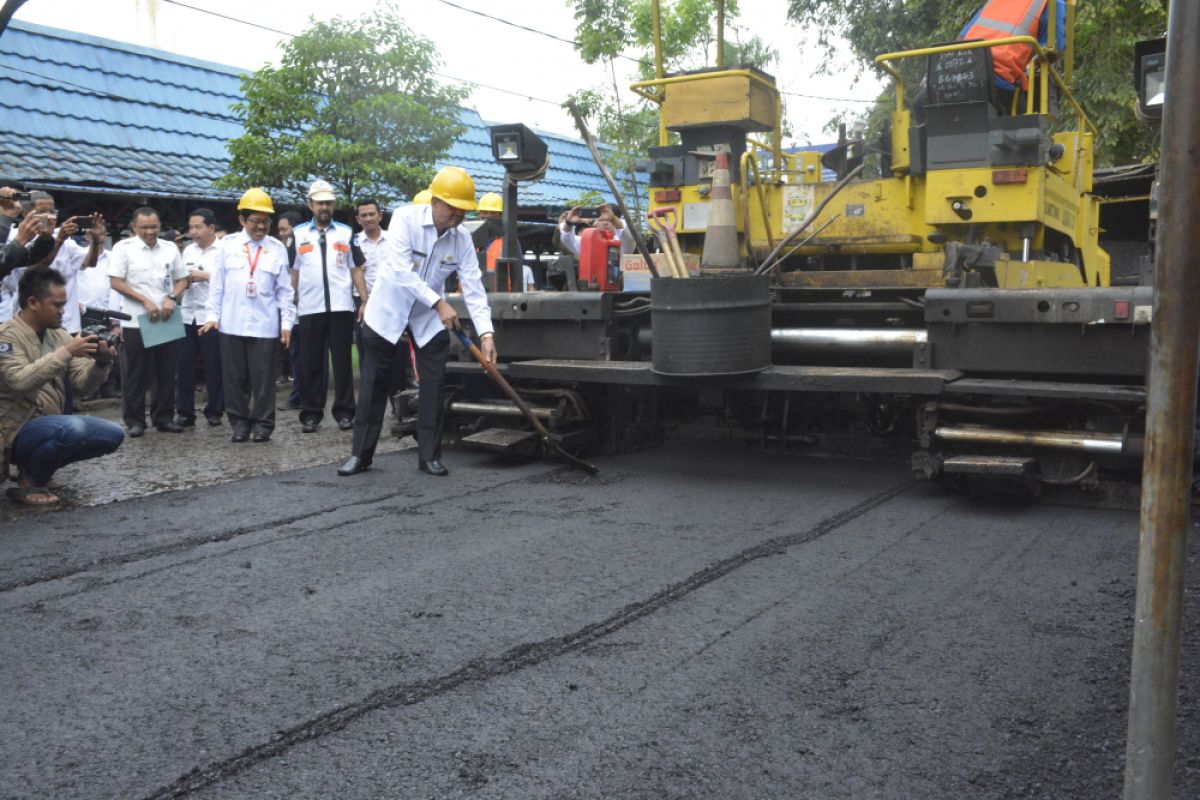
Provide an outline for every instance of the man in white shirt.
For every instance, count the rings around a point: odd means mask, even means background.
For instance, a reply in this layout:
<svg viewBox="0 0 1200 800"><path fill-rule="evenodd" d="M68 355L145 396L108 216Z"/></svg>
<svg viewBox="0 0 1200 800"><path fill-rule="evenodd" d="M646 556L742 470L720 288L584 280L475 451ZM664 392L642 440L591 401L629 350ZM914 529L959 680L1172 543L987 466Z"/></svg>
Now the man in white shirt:
<svg viewBox="0 0 1200 800"><path fill-rule="evenodd" d="M442 295L447 277L456 272L483 354L494 363L496 354L491 313L471 236L461 225L466 211L476 208L474 182L465 170L457 167L443 167L430 184L431 205L409 205L396 210L389 225L387 251L363 314L364 361L361 371L360 401L355 421L351 457L337 472L344 476L360 473L371 465L385 413L392 370L399 368L398 359L406 357L397 345L407 328L416 347L417 369L420 375L417 437L419 470L440 477L449 473L441 463L442 388L451 330L459 327L458 315Z"/></svg>
<svg viewBox="0 0 1200 800"><path fill-rule="evenodd" d="M361 263L354 263L352 252L353 233L348 226L333 220L335 197L331 184L319 179L310 186L309 206L314 218L294 229L295 269L299 294L299 357L301 361L301 402L300 419L304 433L316 432L324 415L326 396L321 390L325 363L332 361L334 396L331 412L341 430L352 429L355 409L351 350L355 323L354 288L363 296L368 295Z"/></svg>
<svg viewBox="0 0 1200 800"><path fill-rule="evenodd" d="M198 329L206 320L209 283L217 255L216 218L212 209L200 208L191 212L188 219L188 231L193 241L183 250L182 258L187 274L188 287L184 294L181 309L186 336L180 341L176 391L177 421L181 426L190 427L195 425L195 376L197 357L202 360L207 398L203 413L209 426L220 426L224 408L219 340L216 336L198 337Z"/></svg>
<svg viewBox="0 0 1200 800"><path fill-rule="evenodd" d="M385 255L387 234L381 226L382 220L382 212L377 201L373 199L363 199L356 204L356 220L363 230L355 235L354 246L362 256L365 282L368 295L373 289L380 265ZM362 309L366 302L366 298L356 294L356 310L358 317L355 332L355 339L360 358L360 371L364 356L362 341ZM388 396L393 396L403 389L408 371L407 367L393 370Z"/></svg>
<svg viewBox="0 0 1200 800"><path fill-rule="evenodd" d="M636 250L632 235L610 205L603 204L598 207L598 216L591 220L580 217L581 207L574 207L560 215L559 226L562 244L574 255L579 257L581 238L576 232L576 226L588 226L612 231L615 238L620 239L622 253L631 253Z"/></svg>
<svg viewBox="0 0 1200 800"><path fill-rule="evenodd" d="M201 336L218 334L223 372L222 376L226 410L230 420L233 442L268 442L275 426L275 350L277 340L286 347L290 341L295 315L287 249L279 240L268 235L274 208L271 198L260 188L253 188L244 193L238 204L239 217L244 230L221 238L211 274L205 324L198 330Z"/></svg>
<svg viewBox="0 0 1200 800"><path fill-rule="evenodd" d="M177 366L177 342L168 342L150 348L144 347L138 317L144 313L151 322L169 319L176 309L177 299L187 287L186 273L176 244L159 239L160 224L157 212L148 206L135 210L131 226L135 236L114 244L110 255L108 269L112 287L123 296L123 310L132 320L122 322L122 341L120 359L123 394L123 417L131 438L145 434L145 399L148 372L153 375L151 406L151 421L159 432L178 433L183 429L174 422L175 383Z"/></svg>

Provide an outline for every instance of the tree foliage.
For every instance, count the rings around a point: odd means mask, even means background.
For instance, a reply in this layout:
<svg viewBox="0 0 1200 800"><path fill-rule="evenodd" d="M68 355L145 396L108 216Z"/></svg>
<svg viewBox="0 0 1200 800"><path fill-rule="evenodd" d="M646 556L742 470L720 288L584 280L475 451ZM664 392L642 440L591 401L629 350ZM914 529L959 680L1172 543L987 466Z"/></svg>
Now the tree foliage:
<svg viewBox="0 0 1200 800"><path fill-rule="evenodd" d="M638 81L654 78L654 45L651 0L632 0L627 3L615 3L610 0L568 0L578 23L577 36L579 54L588 64L605 63L612 79L604 86L579 92L572 99L584 114L594 120L597 138L616 150L611 165L616 171L631 172L636 159L645 157L648 148L658 144L658 106L636 96L617 80L614 63L626 53L636 53ZM664 69L669 73L714 66L716 59L716 0L662 0L661 19ZM756 36L743 43L735 40L729 23L738 17L737 0L727 0L726 8L725 64L748 64L766 69L778 55Z"/></svg>
<svg viewBox="0 0 1200 800"><path fill-rule="evenodd" d="M1098 161L1107 165L1134 162L1155 158L1159 132L1138 122L1134 114L1133 45L1137 40L1161 36L1166 28L1167 10L1165 0L1085 0L1078 5L1075 32L1073 92L1099 131ZM832 55L848 46L865 68L880 53L910 49L953 40L966 22L982 4L982 0L789 0L789 19L817 29L821 45ZM881 103L895 102L890 87L881 98Z"/></svg>
<svg viewBox="0 0 1200 800"><path fill-rule="evenodd" d="M458 107L466 92L437 84L433 74L438 62L434 44L406 28L393 6L385 4L370 15L356 20L310 21L310 28L286 44L279 66L269 65L242 79L243 100L232 107L244 125L244 134L230 142L230 171L216 183L223 188L238 189L257 184L303 197L310 181L322 177L334 185L341 205L350 205L359 196L374 196L385 204L411 195L428 185L434 161L446 152L461 130Z"/></svg>

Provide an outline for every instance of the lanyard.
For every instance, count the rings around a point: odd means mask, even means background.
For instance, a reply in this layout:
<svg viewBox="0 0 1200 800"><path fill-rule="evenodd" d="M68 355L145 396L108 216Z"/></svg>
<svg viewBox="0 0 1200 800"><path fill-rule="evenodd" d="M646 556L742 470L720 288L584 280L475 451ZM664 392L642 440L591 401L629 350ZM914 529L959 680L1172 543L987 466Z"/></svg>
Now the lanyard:
<svg viewBox="0 0 1200 800"><path fill-rule="evenodd" d="M253 258L250 257L249 243L245 243L244 247L250 270L250 277L252 281L254 274L263 249L263 245L259 244L257 249Z"/></svg>

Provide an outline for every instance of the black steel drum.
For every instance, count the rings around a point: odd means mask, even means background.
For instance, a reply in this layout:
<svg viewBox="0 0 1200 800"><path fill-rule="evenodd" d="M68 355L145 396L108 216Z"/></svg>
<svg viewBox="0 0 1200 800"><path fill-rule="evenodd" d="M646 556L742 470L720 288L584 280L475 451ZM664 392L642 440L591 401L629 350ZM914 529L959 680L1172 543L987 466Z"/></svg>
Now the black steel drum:
<svg viewBox="0 0 1200 800"><path fill-rule="evenodd" d="M771 322L769 280L767 276L734 276L652 279L651 284L652 350L652 368L655 373L683 377L734 375L758 372L771 366Z"/></svg>

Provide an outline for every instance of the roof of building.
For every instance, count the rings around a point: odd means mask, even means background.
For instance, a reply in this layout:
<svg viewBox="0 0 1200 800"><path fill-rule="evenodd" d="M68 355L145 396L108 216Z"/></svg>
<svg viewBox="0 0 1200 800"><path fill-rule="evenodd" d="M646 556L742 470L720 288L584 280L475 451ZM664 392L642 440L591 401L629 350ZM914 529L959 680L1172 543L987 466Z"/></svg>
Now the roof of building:
<svg viewBox="0 0 1200 800"><path fill-rule="evenodd" d="M211 183L227 171L227 142L241 134L242 128L229 106L241 99L241 69L112 40L14 20L0 38L0 74L7 87L0 97L5 133L0 139L0 175L51 188L100 191L105 193L207 199L233 199L239 193L213 189ZM582 141L538 131L548 146L552 163L543 181L520 184L520 203L529 206L560 206L588 191L610 194ZM492 158L488 128L475 110L462 109L460 118L465 130L438 165L461 165L475 178L478 192L501 191L504 171Z"/></svg>

